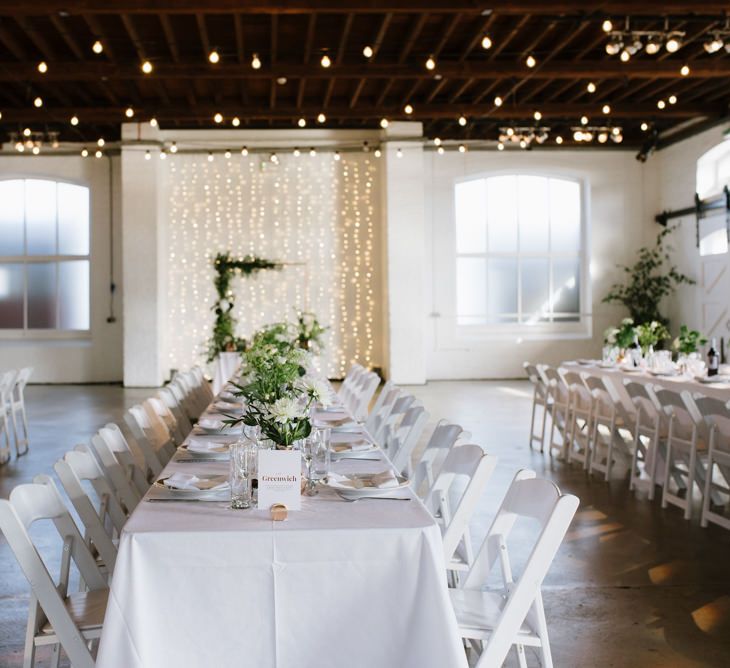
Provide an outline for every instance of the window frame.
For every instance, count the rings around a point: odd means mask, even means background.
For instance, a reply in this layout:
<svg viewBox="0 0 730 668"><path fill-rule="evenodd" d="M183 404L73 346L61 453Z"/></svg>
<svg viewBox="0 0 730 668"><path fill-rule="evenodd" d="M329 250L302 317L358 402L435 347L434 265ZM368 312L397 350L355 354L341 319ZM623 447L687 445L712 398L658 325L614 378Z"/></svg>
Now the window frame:
<svg viewBox="0 0 730 668"><path fill-rule="evenodd" d="M453 301L454 305L454 323L456 338L460 340L499 339L535 340L548 339L582 339L592 337L592 301L590 276L589 199L589 183L585 177L556 169L504 169L469 173L452 180L452 231L454 279ZM457 249L456 188L458 184L487 179L501 176L529 176L570 181L578 184L580 204L580 244L577 254L579 262L579 290L578 321L557 321L529 323L520 322L522 296L521 283L521 258L547 258L551 263L554 258L574 258L576 254L548 251L543 253L518 251L510 253L500 252L491 253L488 249L482 253L459 253ZM456 260L463 257L482 258L486 261L491 257L515 258L517 262L517 295L518 303L517 322L471 324L460 324L456 308L458 289L456 274Z"/></svg>
<svg viewBox="0 0 730 668"><path fill-rule="evenodd" d="M0 340L67 340L90 339L92 326L91 295L93 286L92 273L93 224L92 217L92 190L89 183L82 180L63 178L54 175L30 173L4 173L0 178L0 182L18 180L32 180L49 181L55 184L67 184L86 188L88 195L88 217L89 251L87 255L30 255L26 253L21 255L0 255L0 264L22 264L26 266L30 264L55 263L56 281L56 300L57 310L60 306L59 297L59 263L66 261L87 261L89 265L89 288L87 296L89 313L89 329L31 328L27 328L28 316L28 281L27 270L23 275L23 328L0 328ZM27 250L27 230L24 210L23 232L24 238L24 250ZM56 245L58 250L58 209L56 205Z"/></svg>

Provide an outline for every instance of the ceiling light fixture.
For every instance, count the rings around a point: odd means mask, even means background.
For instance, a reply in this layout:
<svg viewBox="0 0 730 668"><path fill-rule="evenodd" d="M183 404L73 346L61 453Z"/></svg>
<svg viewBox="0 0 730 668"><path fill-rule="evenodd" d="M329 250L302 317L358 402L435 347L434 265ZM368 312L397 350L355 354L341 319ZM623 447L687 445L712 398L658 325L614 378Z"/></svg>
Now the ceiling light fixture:
<svg viewBox="0 0 730 668"><path fill-rule="evenodd" d="M262 65L261 61L257 53L254 53L252 57L251 63L251 67L256 70L261 69Z"/></svg>
<svg viewBox="0 0 730 668"><path fill-rule="evenodd" d="M153 67L152 63L148 60L145 60L141 65L141 69L144 74L149 74L153 71Z"/></svg>

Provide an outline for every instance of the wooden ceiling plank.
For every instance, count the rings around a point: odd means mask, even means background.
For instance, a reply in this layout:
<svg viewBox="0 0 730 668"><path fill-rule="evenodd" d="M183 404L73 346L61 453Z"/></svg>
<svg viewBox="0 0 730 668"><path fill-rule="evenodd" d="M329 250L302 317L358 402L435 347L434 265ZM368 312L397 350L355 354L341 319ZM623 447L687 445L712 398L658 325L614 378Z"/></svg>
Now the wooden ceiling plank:
<svg viewBox="0 0 730 668"><path fill-rule="evenodd" d="M243 28L243 20L240 14L236 14L234 17L234 23L236 47L237 57L239 64L243 64L245 58Z"/></svg>
<svg viewBox="0 0 730 668"><path fill-rule="evenodd" d="M68 48L78 60L83 60L83 52L76 39L70 34L68 25L57 15L54 14L49 17L52 23Z"/></svg>
<svg viewBox="0 0 730 668"><path fill-rule="evenodd" d="M142 61L146 60L147 58L144 46L130 15L122 14L120 18L131 41L139 59Z"/></svg>
<svg viewBox="0 0 730 668"><path fill-rule="evenodd" d="M180 58L179 51L175 34L174 29L170 20L169 16L165 14L160 14L159 19L164 33L167 46L174 63L180 63Z"/></svg>
<svg viewBox="0 0 730 668"><path fill-rule="evenodd" d="M195 17L204 58L207 59L211 51L211 47L207 28L205 20L205 15L202 13L196 13Z"/></svg>
<svg viewBox="0 0 730 668"><path fill-rule="evenodd" d="M488 32L496 18L496 15L493 11L487 18L482 21L479 28L475 32L465 48L463 50L459 57L459 62L466 60L471 53L481 41L485 34Z"/></svg>
<svg viewBox="0 0 730 668"><path fill-rule="evenodd" d="M353 109L356 105L360 95L365 84L365 78L359 79L352 96L349 103L349 108Z"/></svg>
<svg viewBox="0 0 730 668"><path fill-rule="evenodd" d="M16 22L27 37L31 40L38 51L48 60L56 60L56 56L55 52L43 35L32 23L27 17L21 16L14 17Z"/></svg>
<svg viewBox="0 0 730 668"><path fill-rule="evenodd" d="M9 30L8 30L0 23L0 40L5 46L9 52L13 54L18 60L25 61L27 60L27 54L25 50L18 42Z"/></svg>
<svg viewBox="0 0 730 668"><path fill-rule="evenodd" d="M403 64L410 54L413 47L425 24L429 17L429 14L421 14L414 24L402 48L398 58L398 64Z"/></svg>
<svg viewBox="0 0 730 668"><path fill-rule="evenodd" d="M115 61L115 50L107 36L106 32L103 28L98 17L85 13L81 15L95 37L101 41L104 49L104 52L111 61Z"/></svg>

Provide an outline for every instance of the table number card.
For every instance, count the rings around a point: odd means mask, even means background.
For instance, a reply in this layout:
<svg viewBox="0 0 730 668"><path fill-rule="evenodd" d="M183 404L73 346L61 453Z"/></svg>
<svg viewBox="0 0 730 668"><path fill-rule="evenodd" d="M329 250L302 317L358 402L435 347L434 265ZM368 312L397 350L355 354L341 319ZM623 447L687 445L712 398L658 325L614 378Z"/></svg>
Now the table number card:
<svg viewBox="0 0 730 668"><path fill-rule="evenodd" d="M285 505L290 510L299 510L301 506L301 452L292 450L260 450L258 454L258 509L269 509L273 504L280 503Z"/></svg>

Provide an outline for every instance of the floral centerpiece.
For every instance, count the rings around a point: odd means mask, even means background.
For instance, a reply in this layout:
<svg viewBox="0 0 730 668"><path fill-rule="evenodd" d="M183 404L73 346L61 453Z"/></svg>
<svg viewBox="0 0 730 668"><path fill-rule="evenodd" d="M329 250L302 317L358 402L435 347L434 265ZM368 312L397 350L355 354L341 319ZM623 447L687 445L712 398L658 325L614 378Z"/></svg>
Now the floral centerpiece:
<svg viewBox="0 0 730 668"><path fill-rule="evenodd" d="M321 350L324 346L322 339L323 334L329 329L321 325L314 314L310 312L298 312L296 325L297 331L297 343L299 347L308 350Z"/></svg>
<svg viewBox="0 0 730 668"><path fill-rule="evenodd" d="M673 349L681 355L689 355L698 353L699 347L707 344L707 338L698 331L689 329L687 325L682 325L678 336L674 341L672 345Z"/></svg>
<svg viewBox="0 0 730 668"><path fill-rule="evenodd" d="M626 349L632 344L637 333L633 318L627 317L622 320L619 327L609 327L604 333L604 342L608 345L615 346L621 349Z"/></svg>
<svg viewBox="0 0 730 668"><path fill-rule="evenodd" d="M664 324L658 321L654 320L653 321L636 326L636 333L641 349L645 352L651 347L655 347L661 342L669 338L669 332Z"/></svg>

